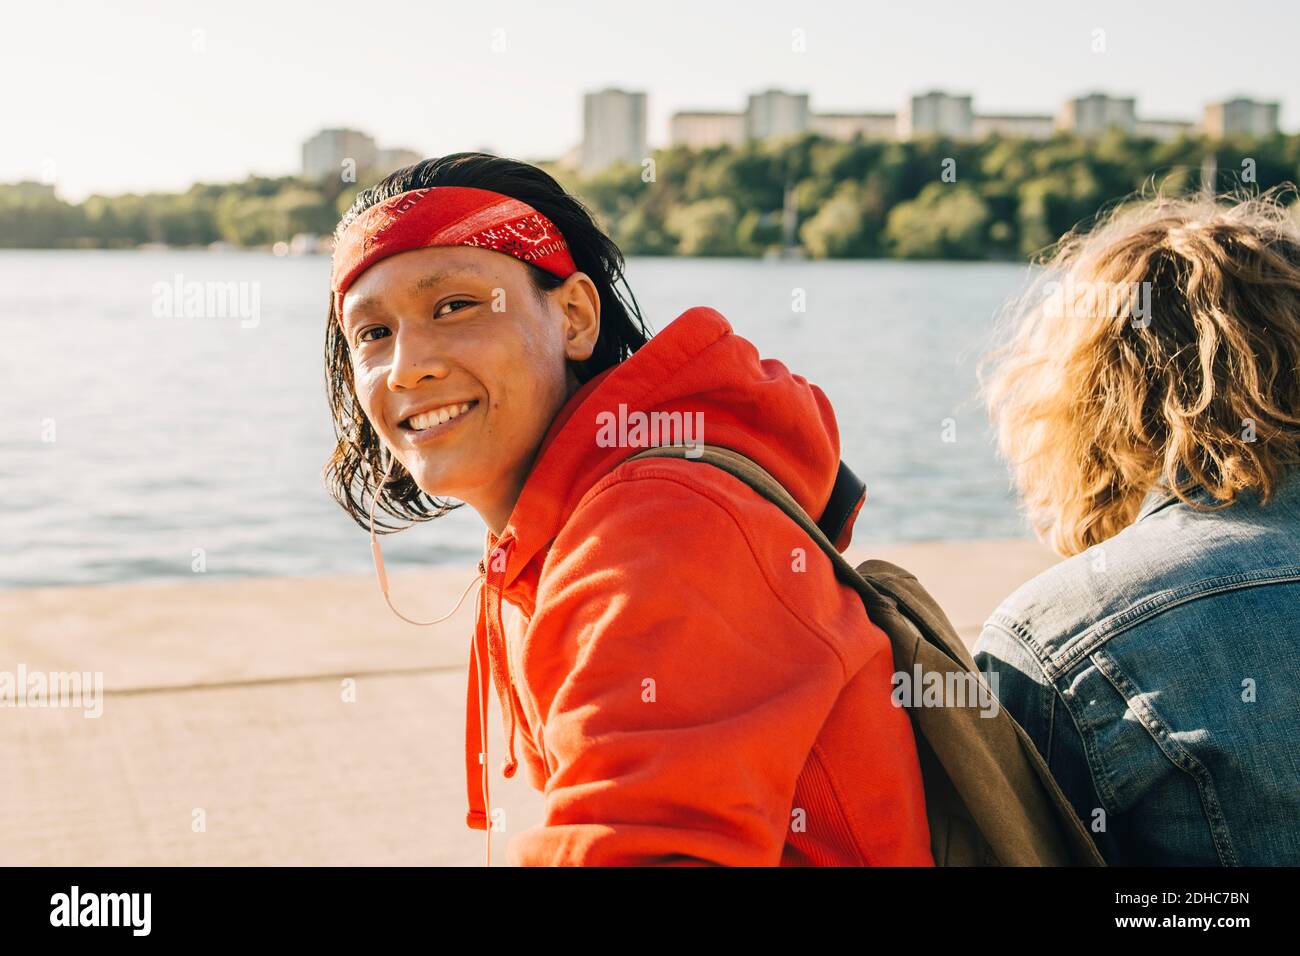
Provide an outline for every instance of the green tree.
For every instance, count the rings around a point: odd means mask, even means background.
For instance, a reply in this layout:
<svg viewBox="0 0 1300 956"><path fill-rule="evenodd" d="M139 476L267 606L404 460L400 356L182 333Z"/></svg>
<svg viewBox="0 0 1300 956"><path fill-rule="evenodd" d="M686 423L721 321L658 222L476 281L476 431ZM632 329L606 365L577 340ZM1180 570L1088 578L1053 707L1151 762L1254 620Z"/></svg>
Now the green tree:
<svg viewBox="0 0 1300 956"><path fill-rule="evenodd" d="M738 215L736 203L726 196L701 200L682 207L675 208L669 215L666 224L668 232L677 238L677 253L683 255L729 256L738 254Z"/></svg>
<svg viewBox="0 0 1300 956"><path fill-rule="evenodd" d="M869 243L866 237L866 223L867 217L864 188L860 183L851 181L840 184L832 197L816 214L801 226L800 235L802 243L814 258L830 258L863 256L869 253Z"/></svg>
<svg viewBox="0 0 1300 956"><path fill-rule="evenodd" d="M904 258L947 258L960 259L983 258L987 255L986 240L990 216L987 206L975 191L967 185L933 182L924 188L916 199L901 204L890 211L885 231L890 248L894 255Z"/></svg>
<svg viewBox="0 0 1300 956"><path fill-rule="evenodd" d="M737 240L740 253L749 256L761 256L769 249L781 246L782 230L780 213L762 213L752 209L745 212L741 218L737 230Z"/></svg>
<svg viewBox="0 0 1300 956"><path fill-rule="evenodd" d="M671 255L676 251L677 239L669 234L653 207L641 206L630 210L612 224L611 236L625 255Z"/></svg>

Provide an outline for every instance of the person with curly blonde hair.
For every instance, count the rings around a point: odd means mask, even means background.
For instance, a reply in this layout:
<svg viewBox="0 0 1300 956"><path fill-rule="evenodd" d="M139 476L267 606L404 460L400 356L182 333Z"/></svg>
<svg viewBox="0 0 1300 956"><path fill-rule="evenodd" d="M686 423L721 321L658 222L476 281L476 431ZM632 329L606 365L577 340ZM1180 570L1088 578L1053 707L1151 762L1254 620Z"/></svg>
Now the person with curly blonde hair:
<svg viewBox="0 0 1300 956"><path fill-rule="evenodd" d="M1300 477L1300 231L1288 191L1239 200L1227 197L1159 198L1118 207L1088 231L1072 230L1045 258L1045 267L1009 315L1009 336L990 356L986 390L990 414L1033 529L1066 559L1016 591L989 617L976 647L976 661L997 678L1001 700L1032 737L1109 863L1152 865L1300 865Z"/></svg>

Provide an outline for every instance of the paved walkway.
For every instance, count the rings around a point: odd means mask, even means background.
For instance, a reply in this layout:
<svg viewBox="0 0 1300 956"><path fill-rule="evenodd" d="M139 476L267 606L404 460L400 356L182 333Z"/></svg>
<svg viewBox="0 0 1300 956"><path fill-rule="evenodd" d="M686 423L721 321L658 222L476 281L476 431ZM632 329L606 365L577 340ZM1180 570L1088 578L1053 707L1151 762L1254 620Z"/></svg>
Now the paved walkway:
<svg viewBox="0 0 1300 956"><path fill-rule="evenodd" d="M94 719L73 708L0 708L0 865L482 865L485 833L465 827L464 699L474 591L454 618L436 627L413 628L390 615L370 576L338 578L218 580L176 585L53 588L0 592L0 672L103 672L103 715ZM913 545L871 549L873 555L907 566L934 593L969 642L1000 598L1056 559L1032 540ZM432 619L446 612L472 577L472 569L392 573L394 598L407 615ZM492 802L506 811L507 831L493 834L492 863L504 865L507 836L542 820L542 803L521 772L508 781L493 769ZM490 704L490 760L497 769L504 752L499 707L494 694Z"/></svg>

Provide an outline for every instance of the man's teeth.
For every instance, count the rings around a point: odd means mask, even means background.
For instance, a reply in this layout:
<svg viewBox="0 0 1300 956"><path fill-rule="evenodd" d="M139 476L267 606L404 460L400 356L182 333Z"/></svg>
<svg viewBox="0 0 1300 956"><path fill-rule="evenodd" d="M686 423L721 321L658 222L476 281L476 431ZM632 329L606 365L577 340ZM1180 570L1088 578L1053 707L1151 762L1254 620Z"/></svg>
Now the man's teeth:
<svg viewBox="0 0 1300 956"><path fill-rule="evenodd" d="M408 421L410 429L419 430L430 428L454 418L467 411L472 403L463 403L459 405L445 406L436 410L411 417Z"/></svg>

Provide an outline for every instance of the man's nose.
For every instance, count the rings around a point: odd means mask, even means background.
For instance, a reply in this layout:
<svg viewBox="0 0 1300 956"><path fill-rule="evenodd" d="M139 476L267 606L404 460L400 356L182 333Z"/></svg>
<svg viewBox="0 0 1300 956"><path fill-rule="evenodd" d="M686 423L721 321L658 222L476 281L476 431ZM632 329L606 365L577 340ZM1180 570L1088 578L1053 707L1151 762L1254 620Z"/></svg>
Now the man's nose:
<svg viewBox="0 0 1300 956"><path fill-rule="evenodd" d="M449 364L444 354L443 345L438 336L429 334L413 323L405 323L395 334L393 359L388 378L388 388L394 391L415 387L426 379L444 379L449 371Z"/></svg>

